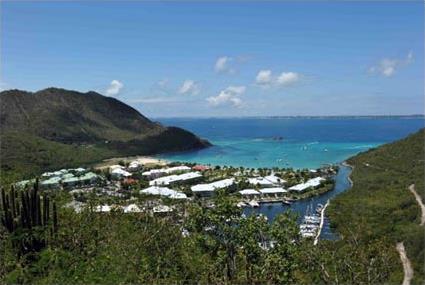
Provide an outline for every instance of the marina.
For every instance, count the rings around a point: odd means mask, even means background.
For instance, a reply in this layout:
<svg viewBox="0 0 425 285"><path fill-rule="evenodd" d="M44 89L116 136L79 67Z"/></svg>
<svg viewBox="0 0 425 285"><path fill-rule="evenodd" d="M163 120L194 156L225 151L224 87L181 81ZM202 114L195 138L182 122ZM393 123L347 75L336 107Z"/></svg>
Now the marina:
<svg viewBox="0 0 425 285"><path fill-rule="evenodd" d="M317 220L317 225L320 226L320 219L316 211L320 205L318 204L324 205L334 197L340 193L347 190L352 186L349 180L349 176L351 172L351 168L340 164L339 170L335 177L335 184L334 189L321 195L320 195L305 199L301 199L296 201L288 200L291 204L289 205L282 202L282 198L279 202L261 202L259 207L254 208L250 207L244 207L244 215L257 214L261 214L267 217L269 221L273 221L275 217L279 214L289 210L294 211L298 216L298 222L301 226L304 220L304 217L308 211L319 218L308 218L310 221ZM337 235L331 231L329 220L323 214L323 221L319 235L321 239L328 239L332 240L337 239ZM310 237L314 238L317 235L313 235ZM307 226L304 228L311 228L311 226Z"/></svg>

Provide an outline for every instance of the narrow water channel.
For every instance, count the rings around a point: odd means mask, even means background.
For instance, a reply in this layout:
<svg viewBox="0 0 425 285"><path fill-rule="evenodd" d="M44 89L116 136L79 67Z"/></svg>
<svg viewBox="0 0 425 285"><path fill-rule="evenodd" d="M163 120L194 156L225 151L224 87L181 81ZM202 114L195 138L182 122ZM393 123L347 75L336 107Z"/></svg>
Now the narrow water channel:
<svg viewBox="0 0 425 285"><path fill-rule="evenodd" d="M339 170L335 177L335 184L334 189L322 195L300 200L290 205L285 205L282 203L261 203L259 208L252 208L248 207L244 209L244 213L247 215L255 213L266 215L269 221L273 221L276 216L281 213L290 209L298 214L300 223L308 208L315 209L319 203L323 205L334 197L340 193L345 191L351 187L350 181L348 179L351 172L351 168L344 165L339 165ZM326 239L332 239L337 238L330 229L329 221L325 216L325 223L321 234L321 238Z"/></svg>

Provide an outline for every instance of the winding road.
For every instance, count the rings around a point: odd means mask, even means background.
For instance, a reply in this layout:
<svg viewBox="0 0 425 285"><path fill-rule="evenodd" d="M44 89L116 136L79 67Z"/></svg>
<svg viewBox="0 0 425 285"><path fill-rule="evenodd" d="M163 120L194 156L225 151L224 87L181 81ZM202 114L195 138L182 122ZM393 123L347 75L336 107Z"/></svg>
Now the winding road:
<svg viewBox="0 0 425 285"><path fill-rule="evenodd" d="M402 285L410 285L410 283L412 279L414 274L412 266L410 261L407 256L403 242L400 242L396 244L396 248L400 256L401 261L403 266L404 273L404 277ZM409 191L413 194L421 210L421 220L420 224L421 226L425 225L425 206L420 195L416 192L414 183L408 187Z"/></svg>
<svg viewBox="0 0 425 285"><path fill-rule="evenodd" d="M410 192L413 194L421 210L421 220L420 224L421 226L425 225L425 206L420 195L416 192L414 183L413 184L409 186L409 187Z"/></svg>
<svg viewBox="0 0 425 285"><path fill-rule="evenodd" d="M399 253L401 261L403 265L404 275L404 277L402 285L410 285L410 283L413 277L413 269L411 265L411 263L407 256L403 242L400 242L396 244L396 248Z"/></svg>

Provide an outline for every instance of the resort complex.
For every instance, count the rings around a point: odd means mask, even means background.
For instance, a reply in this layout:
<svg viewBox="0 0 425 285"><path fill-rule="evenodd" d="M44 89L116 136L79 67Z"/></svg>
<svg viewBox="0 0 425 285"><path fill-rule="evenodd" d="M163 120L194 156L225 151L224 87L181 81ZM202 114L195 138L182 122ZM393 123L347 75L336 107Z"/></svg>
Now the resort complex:
<svg viewBox="0 0 425 285"><path fill-rule="evenodd" d="M44 173L38 178L18 182L14 185L20 189L31 187L35 183L39 183L41 189L55 192L63 190L71 194L73 200L66 205L79 212L83 210L89 197L93 195L97 195L99 204L95 207L95 211L102 212L107 212L120 209L127 213L143 211L153 213L158 212L158 206L164 213L163 206L167 206L167 212L179 211L181 203L190 203L196 201L211 206L212 199L218 191L222 191L234 199L235 203L238 207L257 207L262 203L280 203L288 205L297 200L326 192L333 188L333 179L338 167L329 166L313 170L300 170L273 168L265 168L257 169L251 168L202 165L186 163L168 163L167 165L151 163L144 164L141 160L134 160L129 162L88 169L83 168L67 169Z"/></svg>

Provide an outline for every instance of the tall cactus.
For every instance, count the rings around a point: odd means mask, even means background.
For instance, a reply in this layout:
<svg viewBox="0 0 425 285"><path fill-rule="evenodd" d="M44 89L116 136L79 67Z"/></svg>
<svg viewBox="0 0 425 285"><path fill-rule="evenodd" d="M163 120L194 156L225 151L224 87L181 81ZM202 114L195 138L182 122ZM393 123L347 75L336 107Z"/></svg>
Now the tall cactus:
<svg viewBox="0 0 425 285"><path fill-rule="evenodd" d="M26 189L20 192L19 198L13 186L7 193L2 187L1 192L1 204L0 215L2 224L10 234L15 236L13 246L18 249L18 254L21 255L30 252L38 251L45 247L47 242L47 233L50 232L56 235L58 227L56 203L51 208L49 197L46 195L40 196L38 184L38 179L32 189ZM20 238L16 235L23 234L29 234L29 238ZM40 232L45 234L39 234Z"/></svg>

